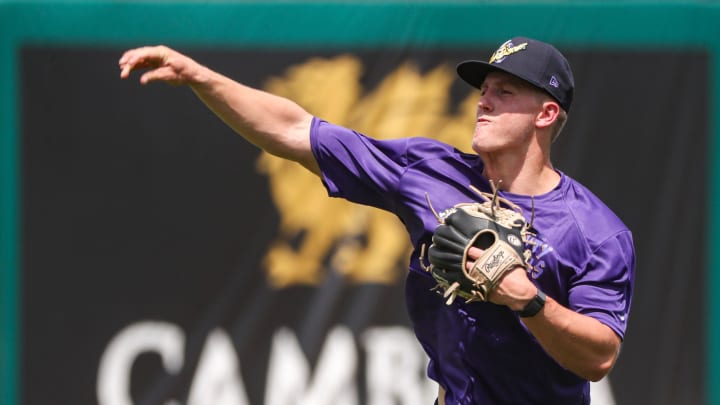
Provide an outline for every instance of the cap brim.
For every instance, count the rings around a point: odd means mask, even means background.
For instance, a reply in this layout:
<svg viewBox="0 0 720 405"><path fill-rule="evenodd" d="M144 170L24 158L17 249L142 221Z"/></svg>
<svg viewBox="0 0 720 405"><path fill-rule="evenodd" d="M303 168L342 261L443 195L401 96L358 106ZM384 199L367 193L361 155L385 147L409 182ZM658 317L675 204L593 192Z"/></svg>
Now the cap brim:
<svg viewBox="0 0 720 405"><path fill-rule="evenodd" d="M472 86L479 89L482 85L487 75L492 72L504 72L523 80L534 86L542 89L541 86L528 78L518 74L517 73L503 67L503 65L491 64L487 62L474 60L460 62L456 68L459 77Z"/></svg>
<svg viewBox="0 0 720 405"><path fill-rule="evenodd" d="M489 63L482 61L471 60L465 61L457 65L456 70L459 77L472 86L479 89L482 85L488 73L496 71L501 71L515 75L514 74Z"/></svg>

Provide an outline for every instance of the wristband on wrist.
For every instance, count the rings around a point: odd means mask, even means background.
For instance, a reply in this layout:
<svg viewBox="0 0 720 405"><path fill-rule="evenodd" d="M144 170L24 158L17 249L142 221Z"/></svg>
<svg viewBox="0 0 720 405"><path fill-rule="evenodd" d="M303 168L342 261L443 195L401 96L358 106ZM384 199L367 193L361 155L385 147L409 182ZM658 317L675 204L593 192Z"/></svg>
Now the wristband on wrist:
<svg viewBox="0 0 720 405"><path fill-rule="evenodd" d="M546 300L546 295L539 288L537 294L521 311L515 311L521 317L532 317L542 310L545 304Z"/></svg>

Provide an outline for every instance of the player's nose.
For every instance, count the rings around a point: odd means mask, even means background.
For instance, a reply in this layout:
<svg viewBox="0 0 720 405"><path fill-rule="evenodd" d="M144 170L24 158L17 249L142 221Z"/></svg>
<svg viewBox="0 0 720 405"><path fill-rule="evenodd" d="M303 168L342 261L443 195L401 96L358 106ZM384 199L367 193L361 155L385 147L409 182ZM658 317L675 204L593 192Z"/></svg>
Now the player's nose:
<svg viewBox="0 0 720 405"><path fill-rule="evenodd" d="M488 96L487 92L481 94L477 104L478 113L484 112L488 112L492 110L492 103Z"/></svg>
<svg viewBox="0 0 720 405"><path fill-rule="evenodd" d="M489 112L492 110L492 105L488 100L482 97L481 97L477 104L477 109L478 115Z"/></svg>

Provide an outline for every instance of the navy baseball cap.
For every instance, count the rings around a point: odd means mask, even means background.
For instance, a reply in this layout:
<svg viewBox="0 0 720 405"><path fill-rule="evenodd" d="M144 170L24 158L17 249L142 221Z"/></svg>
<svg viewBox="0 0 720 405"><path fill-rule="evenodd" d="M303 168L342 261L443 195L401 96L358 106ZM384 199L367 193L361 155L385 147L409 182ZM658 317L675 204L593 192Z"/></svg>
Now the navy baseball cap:
<svg viewBox="0 0 720 405"><path fill-rule="evenodd" d="M543 90L552 96L565 111L569 111L572 102L574 90L574 78L569 64L565 57L552 45L533 39L522 37L515 37L503 43L493 54L488 62L472 60L462 62L457 67L457 73L465 81L476 88L480 88L487 74L494 71L502 71L520 78Z"/></svg>

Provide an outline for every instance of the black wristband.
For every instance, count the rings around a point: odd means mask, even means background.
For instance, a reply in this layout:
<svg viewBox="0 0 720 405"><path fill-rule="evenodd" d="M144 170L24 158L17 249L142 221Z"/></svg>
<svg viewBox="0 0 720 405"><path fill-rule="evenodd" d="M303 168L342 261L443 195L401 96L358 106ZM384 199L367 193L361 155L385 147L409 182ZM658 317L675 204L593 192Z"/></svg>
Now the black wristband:
<svg viewBox="0 0 720 405"><path fill-rule="evenodd" d="M538 288L537 295L520 311L515 312L521 317L531 317L537 314L544 307L546 300L546 295Z"/></svg>

